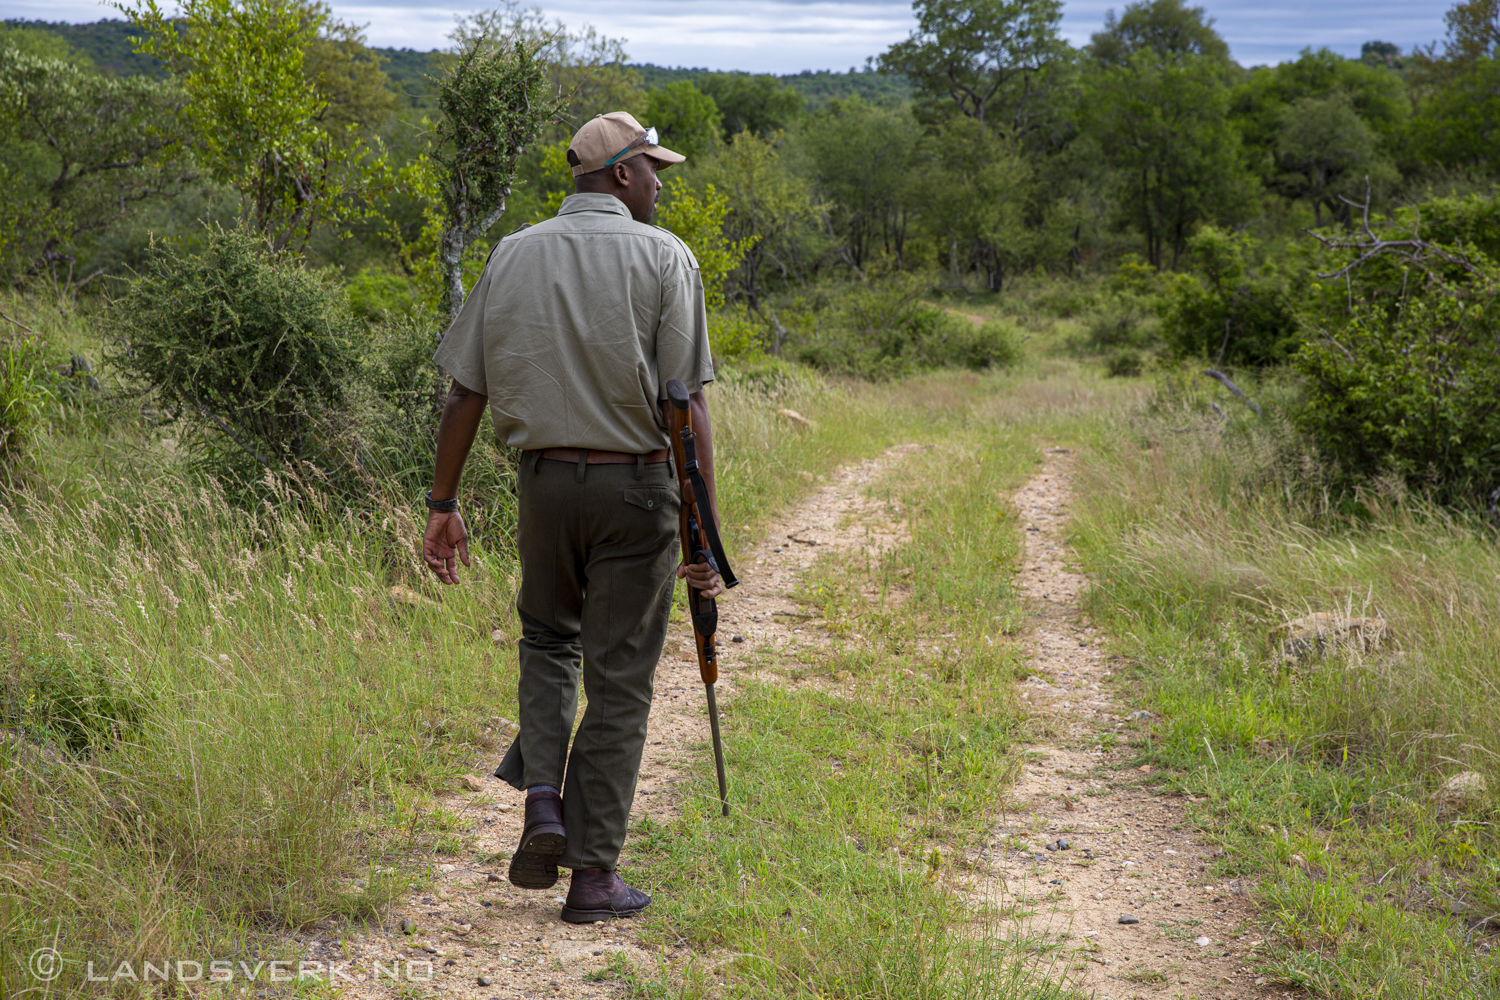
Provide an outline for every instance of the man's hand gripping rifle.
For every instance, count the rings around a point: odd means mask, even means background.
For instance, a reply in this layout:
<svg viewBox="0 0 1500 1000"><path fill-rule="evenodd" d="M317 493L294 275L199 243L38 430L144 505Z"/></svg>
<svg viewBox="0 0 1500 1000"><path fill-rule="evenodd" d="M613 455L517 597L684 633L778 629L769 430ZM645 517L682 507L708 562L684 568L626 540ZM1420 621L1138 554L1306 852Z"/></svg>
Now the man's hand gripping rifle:
<svg viewBox="0 0 1500 1000"><path fill-rule="evenodd" d="M665 384L669 400L668 422L675 467L682 494L680 525L684 565L706 563L718 573L725 590L739 584L725 555L707 485L698 466L695 435L691 423L688 392L682 381L670 380ZM724 758L714 686L718 675L718 654L715 638L717 623L716 601L689 585L687 591L701 678L705 684L722 809L725 816L729 814Z"/></svg>

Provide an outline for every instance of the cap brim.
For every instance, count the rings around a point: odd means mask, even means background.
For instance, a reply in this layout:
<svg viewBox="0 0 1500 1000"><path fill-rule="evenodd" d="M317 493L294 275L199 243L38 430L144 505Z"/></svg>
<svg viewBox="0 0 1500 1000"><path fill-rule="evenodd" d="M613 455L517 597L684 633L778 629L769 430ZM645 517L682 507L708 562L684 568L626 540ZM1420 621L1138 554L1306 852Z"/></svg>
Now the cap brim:
<svg viewBox="0 0 1500 1000"><path fill-rule="evenodd" d="M684 162L687 158L683 155L661 146L646 146L642 153L655 159L664 167Z"/></svg>

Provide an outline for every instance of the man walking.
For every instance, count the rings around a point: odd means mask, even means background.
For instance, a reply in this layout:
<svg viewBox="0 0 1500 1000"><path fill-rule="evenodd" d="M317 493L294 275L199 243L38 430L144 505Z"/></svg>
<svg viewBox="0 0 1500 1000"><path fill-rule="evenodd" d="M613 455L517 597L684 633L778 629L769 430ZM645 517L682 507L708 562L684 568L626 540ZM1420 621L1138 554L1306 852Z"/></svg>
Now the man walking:
<svg viewBox="0 0 1500 1000"><path fill-rule="evenodd" d="M684 160L625 112L598 116L578 130L567 152L576 185L556 217L501 239L434 357L454 379L441 419L423 556L442 583L458 584L456 559L468 566L467 536L456 500L459 478L487 403L500 439L523 451L519 481L520 621L519 734L494 773L526 794L525 826L508 873L513 885L549 889L563 866L573 871L562 919L587 923L641 912L650 896L626 885L616 870L635 790L672 592L680 503L663 412L666 381L678 378L688 389L706 484L713 494L711 429L701 387L714 378L697 260L680 239L649 224L660 188L657 171ZM677 566L677 575L712 597L723 589L709 566ZM580 676L588 704L570 748Z"/></svg>

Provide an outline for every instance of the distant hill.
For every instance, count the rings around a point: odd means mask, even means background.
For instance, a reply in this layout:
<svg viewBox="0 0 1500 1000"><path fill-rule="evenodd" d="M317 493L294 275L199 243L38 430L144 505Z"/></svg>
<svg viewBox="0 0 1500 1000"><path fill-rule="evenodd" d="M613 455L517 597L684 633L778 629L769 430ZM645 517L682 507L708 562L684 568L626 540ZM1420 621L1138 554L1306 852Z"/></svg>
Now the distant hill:
<svg viewBox="0 0 1500 1000"><path fill-rule="evenodd" d="M815 110L831 99L857 97L877 105L896 105L911 99L911 86L905 78L887 76L867 70L861 71L852 69L847 72L825 70L776 75L782 84L803 93L809 108ZM705 74L716 71L705 68L670 68L647 64L632 64L648 87L658 87L681 80L693 80Z"/></svg>
<svg viewBox="0 0 1500 1000"><path fill-rule="evenodd" d="M92 23L76 24L18 20L6 20L2 23L7 27L46 31L60 36L74 49L92 59L96 66L108 72L124 76L145 74L158 76L164 73L161 63L154 57L135 54L128 37L135 32L128 20L107 19Z"/></svg>
<svg viewBox="0 0 1500 1000"><path fill-rule="evenodd" d="M99 68L120 75L162 75L161 63L153 57L134 54L129 38L134 31L128 20L108 19L86 24L16 20L5 20L5 26L42 30L59 35L76 50L92 59ZM804 93L809 108L816 109L831 99L857 96L874 104L896 105L910 99L912 89L906 80L853 69L847 72L824 70L777 76L785 85ZM393 85L415 107L432 103L426 78L432 71L432 52L422 52L407 48L374 48L385 61L384 68ZM648 87L657 87L679 80L692 80L713 70L702 68L671 68L645 64L632 64Z"/></svg>

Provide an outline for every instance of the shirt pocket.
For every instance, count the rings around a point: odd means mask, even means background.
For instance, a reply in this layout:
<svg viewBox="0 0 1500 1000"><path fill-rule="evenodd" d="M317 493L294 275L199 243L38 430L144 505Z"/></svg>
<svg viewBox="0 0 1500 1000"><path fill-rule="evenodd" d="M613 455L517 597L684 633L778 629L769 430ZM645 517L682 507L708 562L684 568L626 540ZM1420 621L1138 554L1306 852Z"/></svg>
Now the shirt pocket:
<svg viewBox="0 0 1500 1000"><path fill-rule="evenodd" d="M631 486L623 488L623 498L626 503L650 511L658 511L669 509L675 512L678 501L674 490L665 486L644 486Z"/></svg>

